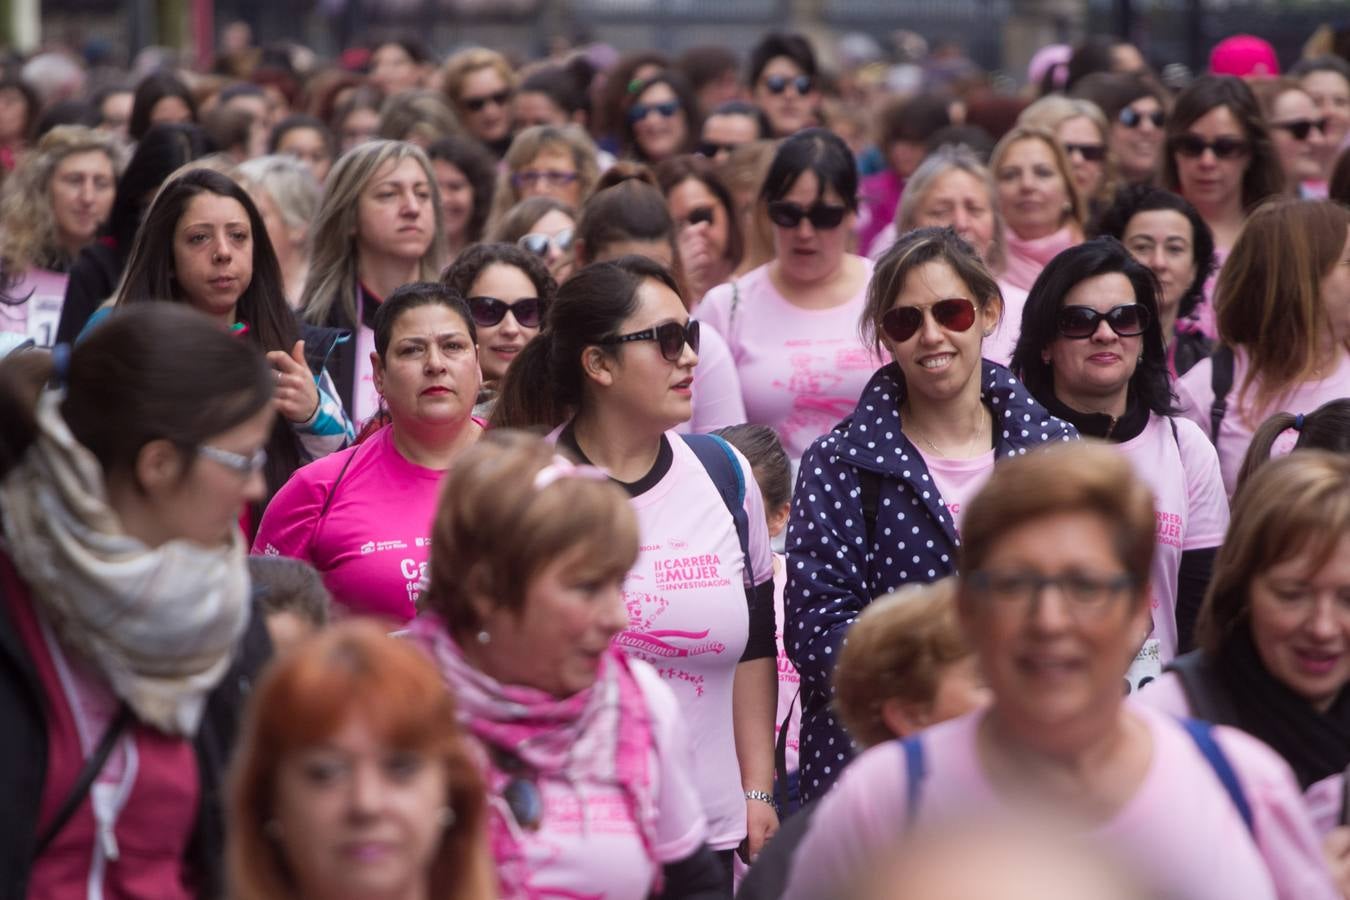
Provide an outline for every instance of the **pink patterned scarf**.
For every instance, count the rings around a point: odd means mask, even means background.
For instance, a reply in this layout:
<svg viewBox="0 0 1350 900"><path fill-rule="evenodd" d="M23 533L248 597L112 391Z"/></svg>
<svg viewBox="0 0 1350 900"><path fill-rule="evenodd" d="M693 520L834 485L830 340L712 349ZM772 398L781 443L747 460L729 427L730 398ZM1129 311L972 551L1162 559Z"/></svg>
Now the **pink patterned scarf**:
<svg viewBox="0 0 1350 900"><path fill-rule="evenodd" d="M1020 238L1010 228L1004 227L1006 261L1001 279L1024 291L1029 291L1043 268L1059 253L1082 242L1069 225L1043 238L1025 240Z"/></svg>

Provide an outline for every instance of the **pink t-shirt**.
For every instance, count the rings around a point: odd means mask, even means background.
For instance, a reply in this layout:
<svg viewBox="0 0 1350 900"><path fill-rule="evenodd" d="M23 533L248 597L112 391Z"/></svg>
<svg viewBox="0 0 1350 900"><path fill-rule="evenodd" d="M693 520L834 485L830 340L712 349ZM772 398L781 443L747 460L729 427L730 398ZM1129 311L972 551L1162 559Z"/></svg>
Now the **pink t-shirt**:
<svg viewBox="0 0 1350 900"><path fill-rule="evenodd" d="M804 309L789 302L774 287L766 264L733 281L712 289L699 307L699 321L716 329L726 340L738 370L748 421L775 428L790 458L796 462L813 440L822 435L854 410L861 392L882 361L859 337L859 320L865 304L866 286L845 304L827 309ZM874 268L871 260L863 260L868 281ZM740 294L733 318L733 293Z"/></svg>
<svg viewBox="0 0 1350 900"><path fill-rule="evenodd" d="M632 656L652 664L674 692L691 736L696 767L693 778L709 825L709 845L720 850L737 846L746 834L745 809L733 729L732 691L735 671L748 639L749 618L743 575L745 565L736 529L719 492L694 453L677 434L666 434L673 451L672 467L653 487L631 500L640 524L640 554L624 585L631 626L615 640ZM774 577L762 499L748 462L737 452L746 484L745 509L750 525L750 567L755 585Z"/></svg>
<svg viewBox="0 0 1350 900"><path fill-rule="evenodd" d="M786 653L783 641L783 630L785 626L784 593L786 582L786 556L775 552L773 556L775 617L776 627L775 637L777 648L778 700L775 718L775 747L780 739L783 723L787 722L787 736L785 742L785 770L790 773L798 768L798 760L800 740L801 702L799 695L800 675Z"/></svg>
<svg viewBox="0 0 1350 900"><path fill-rule="evenodd" d="M964 507L981 490L993 471L995 460L993 448L979 456L967 459L951 459L934 455L931 451L926 453L920 443L914 444L939 490L940 500L949 510L954 518L958 533Z"/></svg>
<svg viewBox="0 0 1350 900"><path fill-rule="evenodd" d="M679 433L707 433L728 426L744 423L746 418L739 377L735 363L723 337L713 328L704 326L700 330L699 362L695 369L692 387L693 414L690 420L677 427Z"/></svg>
<svg viewBox="0 0 1350 900"><path fill-rule="evenodd" d="M653 743L649 770L656 785L656 840L649 855L633 817L631 799L618 785L589 782L576 783L548 776L536 781L543 801L544 823L538 831L519 830L499 787L488 791L490 810L510 826L527 862L526 889L520 898L591 898L598 900L643 900L651 895L658 870L651 857L664 864L687 858L705 843L707 828L690 775L696 770L680 708L672 693L650 667L637 662L631 669L646 699L651 719Z"/></svg>
<svg viewBox="0 0 1350 900"><path fill-rule="evenodd" d="M1019 337L1023 312L1028 296L1028 291L1001 280L998 283L1004 303L1003 314L998 325L993 334L984 339L981 352L982 357L1005 366L1009 365Z"/></svg>
<svg viewBox="0 0 1350 900"><path fill-rule="evenodd" d="M1329 401L1350 396L1350 353L1341 352L1334 370L1321 380L1300 383L1268 409L1251 410L1241 402L1243 385L1250 367L1246 352L1241 348L1235 348L1233 382L1228 395L1227 411L1221 424L1217 447L1225 488L1230 496L1234 491L1238 474L1255 430L1272 414L1283 411L1295 414L1307 414ZM1207 437L1210 432L1210 418L1214 395L1211 387L1212 361L1207 359L1198 363L1175 383L1181 413L1198 425ZM1254 401L1260 389L1259 382L1253 384L1248 394Z"/></svg>
<svg viewBox="0 0 1350 900"><path fill-rule="evenodd" d="M392 441L392 426L385 427L357 446L333 453L298 470L274 497L264 513L253 547L254 554L279 555L307 561L318 570L334 599L350 613L379 616L402 623L414 618L416 598L424 586L432 527L442 480L446 473L413 464L403 457ZM331 493L333 498L326 514L321 513Z"/></svg>
<svg viewBox="0 0 1350 900"><path fill-rule="evenodd" d="M1129 459L1136 473L1154 492L1157 539L1150 580L1153 630L1149 640L1158 642L1154 648L1145 643L1146 664L1153 669L1131 680L1137 685L1143 676L1155 676L1177 653L1176 601L1182 552L1217 547L1223 542L1229 518L1227 497L1222 483L1217 455L1203 432L1190 420L1175 418L1176 436L1166 417L1150 414L1147 425L1138 436L1115 446Z"/></svg>
<svg viewBox="0 0 1350 900"><path fill-rule="evenodd" d="M5 296L10 302L0 303L0 332L19 334L33 340L37 346L47 348L53 345L63 306L69 275L36 267L28 270L20 281L5 291ZM13 303L26 297L23 302Z"/></svg>
<svg viewBox="0 0 1350 900"><path fill-rule="evenodd" d="M1176 720L1143 706L1132 705L1125 708L1147 726L1154 744L1150 768L1132 798L1108 821L1090 827L1086 833L1164 897L1257 900L1335 900L1340 897L1323 862L1319 840L1288 766L1267 746L1236 729L1217 727L1213 734L1236 772L1255 819L1255 841L1212 767ZM868 858L902 837L906 825L906 764L900 743L891 741L867 751L849 766L822 802L795 857L785 897L791 900L832 897L867 864ZM927 769L917 815L919 824L1016 815L1017 809L991 785L978 755L977 728L986 712L978 712L936 725L923 733Z"/></svg>

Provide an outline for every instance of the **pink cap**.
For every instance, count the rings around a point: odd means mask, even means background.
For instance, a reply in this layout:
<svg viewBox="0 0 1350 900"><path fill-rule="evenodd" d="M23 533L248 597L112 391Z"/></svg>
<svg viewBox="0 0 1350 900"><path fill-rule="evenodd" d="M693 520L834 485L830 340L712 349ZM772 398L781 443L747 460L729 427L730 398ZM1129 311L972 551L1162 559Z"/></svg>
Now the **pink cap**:
<svg viewBox="0 0 1350 900"><path fill-rule="evenodd" d="M1052 66L1061 65L1067 65L1072 55L1072 48L1066 44L1052 44L1043 47L1034 54L1028 65L1028 83L1033 87L1039 88L1047 72ZM1053 87L1062 88L1067 76L1067 71L1061 70Z"/></svg>
<svg viewBox="0 0 1350 900"><path fill-rule="evenodd" d="M1276 77L1282 72L1273 46L1263 39L1250 35L1234 35L1218 43L1211 52L1209 68L1213 74L1263 78Z"/></svg>

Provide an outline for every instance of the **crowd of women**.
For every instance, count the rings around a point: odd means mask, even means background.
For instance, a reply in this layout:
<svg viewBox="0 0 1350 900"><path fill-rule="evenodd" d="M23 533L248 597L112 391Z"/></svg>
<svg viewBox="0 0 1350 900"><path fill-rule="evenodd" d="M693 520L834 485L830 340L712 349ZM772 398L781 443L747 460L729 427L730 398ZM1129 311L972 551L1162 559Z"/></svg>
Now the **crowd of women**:
<svg viewBox="0 0 1350 900"><path fill-rule="evenodd" d="M211 74L167 69L63 92L36 58L0 79L0 685L0 782L11 799L0 847L0 896L44 898L766 898L1050 897L1350 899L1350 151L1350 66L1333 40L1282 75L1269 44L1241 35L1215 46L1208 73L1165 86L1131 45L1100 39L1038 52L1019 96L937 55L900 92L870 69L829 69L802 35L770 33L743 60L722 47L608 57L596 48L517 66L495 50L469 47L440 62L415 40L384 40L322 68L280 49L235 50Z"/></svg>

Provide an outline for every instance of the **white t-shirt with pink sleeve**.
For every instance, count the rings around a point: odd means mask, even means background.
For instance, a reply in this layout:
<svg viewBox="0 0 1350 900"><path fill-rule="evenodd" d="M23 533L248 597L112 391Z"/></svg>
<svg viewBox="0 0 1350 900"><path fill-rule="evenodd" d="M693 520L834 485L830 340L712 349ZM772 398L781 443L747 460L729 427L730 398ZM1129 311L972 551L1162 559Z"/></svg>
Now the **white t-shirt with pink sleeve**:
<svg viewBox="0 0 1350 900"><path fill-rule="evenodd" d="M1150 578L1153 630L1149 640L1156 641L1156 647L1145 646L1152 671L1146 674L1154 676L1177 655L1176 601L1182 552L1217 547L1223 542L1229 519L1228 505L1215 450L1199 427L1189 420L1151 414L1143 431L1134 438L1115 445L1130 461L1135 472L1148 485L1154 494L1157 537Z"/></svg>
<svg viewBox="0 0 1350 900"><path fill-rule="evenodd" d="M1302 382L1266 410L1250 410L1239 402L1250 365L1246 352L1240 348L1235 348L1233 382L1227 398L1227 411L1221 424L1217 447L1225 487L1230 497L1235 489L1237 476L1255 431L1268 416L1284 411L1297 415L1310 413L1326 402L1350 396L1350 352L1341 352L1334 370L1321 380ZM1181 413L1199 425L1205 435L1209 436L1214 395L1211 384L1212 360L1206 359L1198 363L1175 383ZM1253 399L1258 395L1260 386L1257 382L1248 393Z"/></svg>
<svg viewBox="0 0 1350 900"><path fill-rule="evenodd" d="M375 615L401 624L414 618L416 598L425 585L431 533L444 472L426 468L407 461L392 442L392 426L386 426L359 445L332 454L299 469L277 493L264 513L252 550L256 554L285 556L306 561L318 570L334 600L350 614Z"/></svg>
<svg viewBox="0 0 1350 900"><path fill-rule="evenodd" d="M748 421L774 427L794 465L812 441L852 412L864 387L883 360L863 343L859 334L859 321L865 305L866 285L845 304L827 309L804 309L786 300L773 284L768 263L735 280L711 289L697 310L699 321L718 330L729 347L738 371ZM862 259L869 282L874 263Z"/></svg>
<svg viewBox="0 0 1350 900"><path fill-rule="evenodd" d="M600 900L644 900L652 894L658 865L684 860L705 844L707 827L690 774L696 769L680 707L670 689L650 667L638 662L631 669L644 694L651 719L653 744L648 770L655 782L656 840L649 854L634 820L631 799L619 785L588 782L576 783L546 776L537 781L545 817L542 826L534 832L518 828L499 787L487 792L492 814L507 822L526 859L526 898L596 898Z"/></svg>
<svg viewBox="0 0 1350 900"><path fill-rule="evenodd" d="M709 828L709 844L718 851L736 847L746 834L746 811L733 730L732 690L736 668L748 640L749 616L743 573L746 565L735 525L717 488L696 455L679 436L672 432L666 435L674 453L670 469L655 485L631 500L640 524L640 553L623 586L631 624L615 641L632 656L651 664L677 697L698 764L693 777ZM749 563L755 585L774 577L763 502L748 461L737 451L745 482L745 510L750 524Z"/></svg>
<svg viewBox="0 0 1350 900"><path fill-rule="evenodd" d="M1142 706L1130 705L1125 709L1146 725L1154 745L1149 769L1135 793L1112 818L1087 829L1085 834L1162 896L1208 900L1337 900L1339 896L1321 856L1320 842L1291 771L1280 757L1259 741L1233 728L1216 727L1212 734L1235 771L1254 818L1255 840L1213 769L1183 727L1172 718ZM907 767L900 742L890 742L868 750L848 767L819 807L793 862L786 898L800 900L835 897L870 861L902 837L907 826ZM952 823L968 819L1017 818L1017 808L993 787L978 756L977 734L983 711L939 724L922 733L927 771L921 783L916 824Z"/></svg>
<svg viewBox="0 0 1350 900"><path fill-rule="evenodd" d="M0 302L0 332L22 335L34 341L36 346L45 348L53 346L69 279L68 274L35 267L29 269L18 282L5 290L5 299L10 302Z"/></svg>
<svg viewBox="0 0 1350 900"><path fill-rule="evenodd" d="M982 488L992 474L995 462L995 452L992 448L986 453L967 459L955 459L937 456L931 452L925 452L919 442L913 445L918 451L938 489L940 498L954 518L958 534L964 508Z"/></svg>

